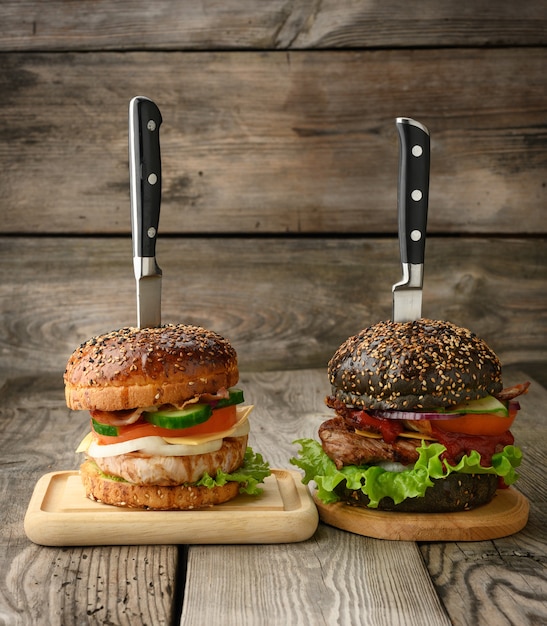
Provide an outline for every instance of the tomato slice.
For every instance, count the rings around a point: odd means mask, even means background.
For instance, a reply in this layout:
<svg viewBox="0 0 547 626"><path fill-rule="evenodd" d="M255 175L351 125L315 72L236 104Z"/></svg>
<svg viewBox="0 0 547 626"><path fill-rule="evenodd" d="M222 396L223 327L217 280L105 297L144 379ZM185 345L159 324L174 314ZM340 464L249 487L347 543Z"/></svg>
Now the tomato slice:
<svg viewBox="0 0 547 626"><path fill-rule="evenodd" d="M494 414L465 414L459 417L452 419L440 419L434 421L435 427L445 432L462 433L474 435L500 435L510 429L519 409L510 409L508 417L504 417Z"/></svg>
<svg viewBox="0 0 547 626"><path fill-rule="evenodd" d="M118 436L107 436L98 434L94 429L92 423L92 429L98 443L104 445L121 442L142 437L151 436L174 437L183 437L215 433L227 430L237 422L237 406L232 405L213 410L211 417L206 421L197 425L185 428L179 428L175 429L159 427L144 421L139 421L134 424L118 427Z"/></svg>
<svg viewBox="0 0 547 626"><path fill-rule="evenodd" d="M183 429L181 429L180 435L162 435L171 437L182 436L190 436L214 433L223 431L228 429L237 422L237 409L236 405L232 405L221 408L214 409L212 415L207 421L195 426Z"/></svg>

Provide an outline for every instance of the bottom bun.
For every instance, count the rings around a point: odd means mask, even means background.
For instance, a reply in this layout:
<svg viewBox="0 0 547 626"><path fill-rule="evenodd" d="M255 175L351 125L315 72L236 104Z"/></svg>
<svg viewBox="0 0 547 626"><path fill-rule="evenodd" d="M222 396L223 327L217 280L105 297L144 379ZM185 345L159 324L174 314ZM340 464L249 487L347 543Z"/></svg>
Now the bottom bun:
<svg viewBox="0 0 547 626"><path fill-rule="evenodd" d="M102 475L95 464L87 459L80 467L80 475L88 498L101 503L122 507L153 510L189 510L210 507L231 500L239 494L239 483L232 481L220 486L210 488L202 486L163 486L141 485L121 481L111 480Z"/></svg>
<svg viewBox="0 0 547 626"><path fill-rule="evenodd" d="M492 499L496 491L498 483L498 476L489 474L463 474L453 473L443 479L433 480L433 486L428 488L423 497L409 498L396 505L391 498L385 497L381 499L376 510L421 513L443 513L467 510L489 503ZM368 508L369 498L359 490L347 490L345 481L336 486L334 491L339 498L347 504L355 506Z"/></svg>

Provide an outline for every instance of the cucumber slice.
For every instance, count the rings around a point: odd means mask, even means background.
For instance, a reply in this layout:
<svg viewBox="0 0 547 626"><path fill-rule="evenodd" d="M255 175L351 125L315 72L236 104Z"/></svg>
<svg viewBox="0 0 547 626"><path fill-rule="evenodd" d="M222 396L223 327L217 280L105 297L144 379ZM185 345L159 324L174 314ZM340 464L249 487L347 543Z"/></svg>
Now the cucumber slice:
<svg viewBox="0 0 547 626"><path fill-rule="evenodd" d="M97 434L105 436L119 436L119 431L117 427L101 423L92 418L93 429Z"/></svg>
<svg viewBox="0 0 547 626"><path fill-rule="evenodd" d="M509 413L507 405L490 395L483 398L466 402L446 410L442 411L448 413L462 414L471 413L471 414L488 413L498 415L501 417L508 417Z"/></svg>
<svg viewBox="0 0 547 626"><path fill-rule="evenodd" d="M186 428L200 424L208 420L212 414L212 409L210 405L206 404L193 404L181 410L177 409L169 411L143 412L143 416L146 421L159 427L175 429Z"/></svg>
<svg viewBox="0 0 547 626"><path fill-rule="evenodd" d="M237 388L231 388L227 391L229 392L229 397L225 399L220 399L215 403L214 408L220 408L237 404L244 402L244 394L242 390Z"/></svg>

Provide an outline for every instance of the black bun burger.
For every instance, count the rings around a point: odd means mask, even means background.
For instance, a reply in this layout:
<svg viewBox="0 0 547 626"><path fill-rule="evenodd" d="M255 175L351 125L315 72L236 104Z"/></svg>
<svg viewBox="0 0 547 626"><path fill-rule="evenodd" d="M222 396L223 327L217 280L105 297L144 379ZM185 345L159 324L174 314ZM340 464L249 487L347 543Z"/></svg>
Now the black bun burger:
<svg viewBox="0 0 547 626"><path fill-rule="evenodd" d="M91 339L75 350L68 362L64 376L66 401L70 409L89 411L91 431L76 450L86 454L80 473L88 497L99 502L124 507L165 510L195 509L218 504L232 499L242 492L253 495L262 492L257 486L270 473L268 464L247 446L249 428L248 415L252 407L243 405L243 391L235 387L239 377L236 352L226 339L215 333L196 326L182 325L168 325L155 328L125 328Z"/></svg>
<svg viewBox="0 0 547 626"><path fill-rule="evenodd" d="M337 414L319 427L320 444L309 438L294 442L301 446L299 457L290 461L305 471L304 482L314 481L318 487L317 496L325 505L340 500L349 504L384 510L419 512L445 512L465 510L490 502L497 488L509 486L517 480L515 469L521 462L522 452L515 446L510 427L520 407L515 398L527 391L529 383L503 389L500 362L484 341L468 330L444 321L421 319L411 322L382 322L365 329L342 344L327 365L332 391L325 402Z"/></svg>

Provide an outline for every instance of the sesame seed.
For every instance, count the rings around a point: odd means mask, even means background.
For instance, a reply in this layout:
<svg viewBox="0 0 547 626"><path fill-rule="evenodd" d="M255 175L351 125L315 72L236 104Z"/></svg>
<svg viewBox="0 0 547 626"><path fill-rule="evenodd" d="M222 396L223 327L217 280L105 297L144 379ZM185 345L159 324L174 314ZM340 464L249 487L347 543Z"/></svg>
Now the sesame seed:
<svg viewBox="0 0 547 626"><path fill-rule="evenodd" d="M469 330L444 321L421 319L412 322L402 323L387 321L370 326L344 342L330 360L328 366L328 376L335 396L346 403L371 408L387 409L450 406L467 399L475 399L494 393L502 388L501 377L501 366L497 357L484 342Z"/></svg>
<svg viewBox="0 0 547 626"><path fill-rule="evenodd" d="M82 389L88 387L105 387L122 384L126 376L142 375L144 379L168 378L174 382L187 370L187 364L194 366L197 362L212 370L237 371L237 354L228 341L216 333L198 326L179 324L168 324L159 327L151 328L126 327L92 338L78 347L71 356L64 373L65 383L74 385ZM188 381L192 386L195 381Z"/></svg>

